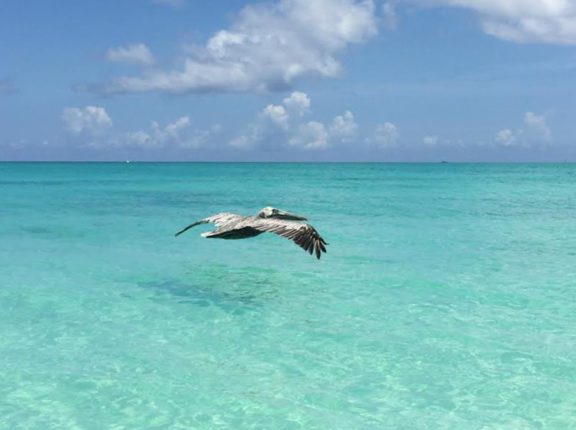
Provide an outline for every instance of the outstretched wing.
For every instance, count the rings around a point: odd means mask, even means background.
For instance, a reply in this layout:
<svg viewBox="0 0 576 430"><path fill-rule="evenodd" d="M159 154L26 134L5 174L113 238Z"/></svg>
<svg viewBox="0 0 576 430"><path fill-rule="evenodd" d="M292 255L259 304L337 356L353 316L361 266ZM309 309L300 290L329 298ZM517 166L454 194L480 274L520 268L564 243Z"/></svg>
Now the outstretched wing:
<svg viewBox="0 0 576 430"><path fill-rule="evenodd" d="M316 257L320 259L322 253L326 253L326 243L315 228L308 224L300 223L292 221L275 219L260 219L250 224L250 227L263 232L271 232L291 240L306 251L311 254L315 253Z"/></svg>
<svg viewBox="0 0 576 430"><path fill-rule="evenodd" d="M179 235L196 226L204 224L211 223L215 224L218 229L226 228L226 225L235 224L246 217L230 213L219 213L195 222L185 227L181 230L176 233L175 236L179 236Z"/></svg>

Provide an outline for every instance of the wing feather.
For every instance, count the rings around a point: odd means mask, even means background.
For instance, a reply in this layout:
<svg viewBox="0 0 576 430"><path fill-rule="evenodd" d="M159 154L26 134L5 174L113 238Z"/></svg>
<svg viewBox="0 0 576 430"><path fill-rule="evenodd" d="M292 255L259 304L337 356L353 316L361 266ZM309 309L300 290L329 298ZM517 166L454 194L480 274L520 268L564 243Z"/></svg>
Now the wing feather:
<svg viewBox="0 0 576 430"><path fill-rule="evenodd" d="M181 230L176 233L175 236L179 236L179 235L196 226L209 223L215 224L218 230L225 228L228 225L232 223L237 223L242 220L246 218L246 217L239 215L225 212L216 214L195 222L185 227Z"/></svg>
<svg viewBox="0 0 576 430"><path fill-rule="evenodd" d="M314 227L308 224L292 221L267 218L269 219L257 219L250 223L251 227L263 232L270 232L291 240L311 255L315 254L316 258L320 259L322 254L327 252L325 246L327 244Z"/></svg>

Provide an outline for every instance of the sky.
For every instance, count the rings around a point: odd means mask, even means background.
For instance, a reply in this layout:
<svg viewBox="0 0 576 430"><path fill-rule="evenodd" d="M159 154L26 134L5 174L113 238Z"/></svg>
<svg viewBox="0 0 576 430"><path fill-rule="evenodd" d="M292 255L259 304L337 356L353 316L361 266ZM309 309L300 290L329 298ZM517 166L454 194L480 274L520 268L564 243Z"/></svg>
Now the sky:
<svg viewBox="0 0 576 430"><path fill-rule="evenodd" d="M576 161L576 0L278 0L274 1L118 0L1 0L0 5L0 161L334 161L469 162Z"/></svg>

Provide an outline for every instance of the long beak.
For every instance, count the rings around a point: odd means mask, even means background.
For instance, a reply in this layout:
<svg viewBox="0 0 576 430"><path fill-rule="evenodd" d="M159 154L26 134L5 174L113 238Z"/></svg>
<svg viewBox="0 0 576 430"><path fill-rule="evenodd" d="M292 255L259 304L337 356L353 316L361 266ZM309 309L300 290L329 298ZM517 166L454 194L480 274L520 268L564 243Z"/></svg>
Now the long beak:
<svg viewBox="0 0 576 430"><path fill-rule="evenodd" d="M303 221L307 221L307 218L294 214L285 211L279 210L275 216L277 218L287 220Z"/></svg>

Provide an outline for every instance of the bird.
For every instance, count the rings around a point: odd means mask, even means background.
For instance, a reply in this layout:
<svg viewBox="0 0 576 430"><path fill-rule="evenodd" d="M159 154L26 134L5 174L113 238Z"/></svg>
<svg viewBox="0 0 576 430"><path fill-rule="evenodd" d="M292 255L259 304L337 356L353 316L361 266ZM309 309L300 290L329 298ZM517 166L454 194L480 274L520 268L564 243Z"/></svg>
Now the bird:
<svg viewBox="0 0 576 430"><path fill-rule="evenodd" d="M217 227L214 231L202 233L201 236L207 238L232 239L243 239L257 236L266 232L270 232L291 240L311 255L315 254L317 260L321 258L322 253L326 253L327 242L323 239L315 228L309 224L300 221L307 221L307 218L276 208L268 206L259 211L255 216L244 216L226 212L218 213L190 224L176 233L176 237L196 226L204 224L211 223Z"/></svg>

